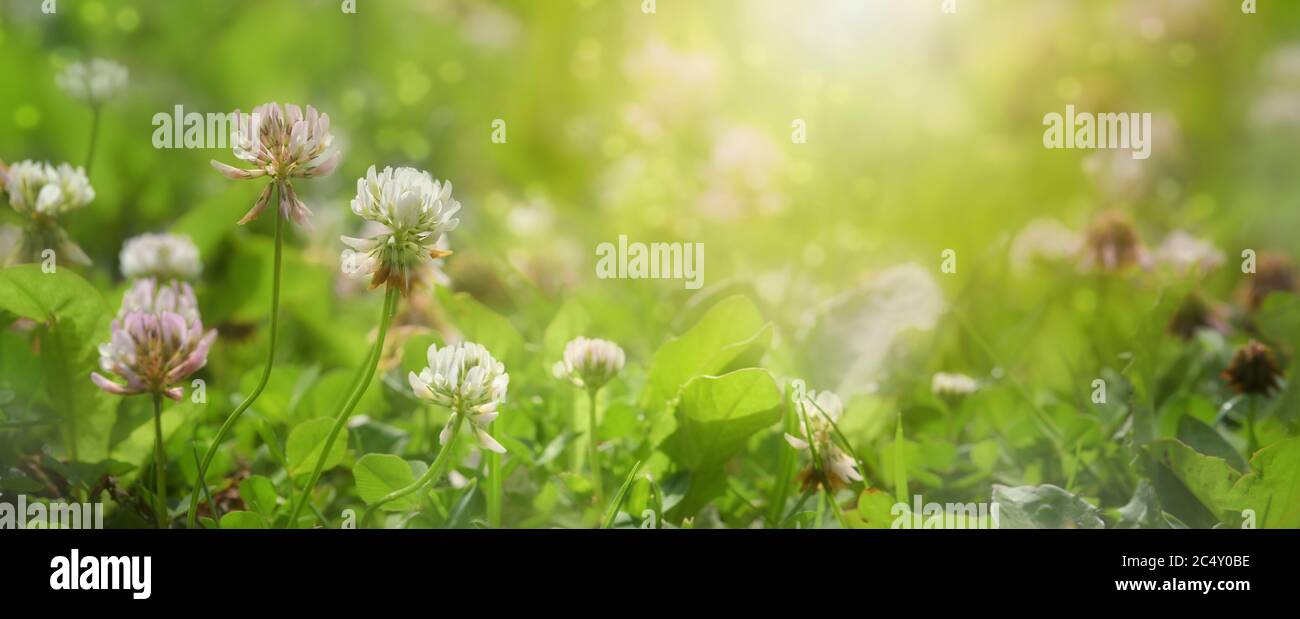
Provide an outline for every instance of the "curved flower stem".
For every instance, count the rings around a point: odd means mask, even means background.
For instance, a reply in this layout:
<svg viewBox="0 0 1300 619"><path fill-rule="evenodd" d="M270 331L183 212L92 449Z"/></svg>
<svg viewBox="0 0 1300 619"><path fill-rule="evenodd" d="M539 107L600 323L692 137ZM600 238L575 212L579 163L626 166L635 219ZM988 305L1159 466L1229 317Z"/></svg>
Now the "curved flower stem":
<svg viewBox="0 0 1300 619"><path fill-rule="evenodd" d="M597 389L588 389L589 409L589 429L588 434L589 464L591 472L595 498L597 505L604 505L601 471L596 433L597 427Z"/></svg>
<svg viewBox="0 0 1300 619"><path fill-rule="evenodd" d="M1248 448L1247 459L1249 460L1259 448L1260 444L1256 432L1256 428L1257 404L1255 395L1247 395L1248 407L1247 418L1248 440Z"/></svg>
<svg viewBox="0 0 1300 619"><path fill-rule="evenodd" d="M451 432L446 444L442 446L434 461L422 476L409 485L394 491L382 497L367 507L360 520L363 525L367 522L372 512L376 510L383 505L406 496L418 490L428 484L440 479L448 462L465 415L457 414L452 422Z"/></svg>
<svg viewBox="0 0 1300 619"><path fill-rule="evenodd" d="M280 295L281 272L284 218L280 213L280 209L275 208L275 233L272 299L271 306L270 341L266 363L259 381L252 391L227 418L211 443L197 470L197 476L193 487L188 510L187 528L195 528L198 502L200 489L203 485L207 469L225 437L239 418L261 394L267 385L274 361L278 330L278 310Z"/></svg>
<svg viewBox="0 0 1300 619"><path fill-rule="evenodd" d="M90 175L96 149L98 139L100 120L100 105L96 104L91 106L92 112L91 133L85 163L85 171L88 179Z"/></svg>
<svg viewBox="0 0 1300 619"><path fill-rule="evenodd" d="M155 428L155 507L157 528L162 529L167 528L167 511L165 495L165 458L161 423L162 395L159 391L152 394Z"/></svg>
<svg viewBox="0 0 1300 619"><path fill-rule="evenodd" d="M306 503L310 502L311 494L322 473L325 461L328 456L335 441L372 379L382 353L387 331L394 315L400 290L394 286L388 286L376 342L363 365L359 369L350 394L336 414L335 422L328 435L311 474L294 504L287 524L288 528L296 528L298 516Z"/></svg>

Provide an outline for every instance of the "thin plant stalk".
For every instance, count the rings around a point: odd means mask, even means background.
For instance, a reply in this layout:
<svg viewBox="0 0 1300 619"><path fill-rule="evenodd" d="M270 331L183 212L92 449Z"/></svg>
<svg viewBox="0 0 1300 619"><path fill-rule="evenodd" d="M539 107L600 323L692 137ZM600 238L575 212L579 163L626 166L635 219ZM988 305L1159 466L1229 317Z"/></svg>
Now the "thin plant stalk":
<svg viewBox="0 0 1300 619"><path fill-rule="evenodd" d="M334 423L311 473L298 498L294 503L288 522L289 528L296 528L298 516L306 503L310 502L311 494L323 471L325 461L336 439L372 380L382 353L386 335L392 321L400 291L396 286L389 286L386 291L382 315L376 341L365 363L359 369L350 394L336 414Z"/></svg>
<svg viewBox="0 0 1300 619"><path fill-rule="evenodd" d="M502 465L502 455L493 451L485 453L486 459L487 475L486 508L488 524L493 528L501 528L503 492Z"/></svg>
<svg viewBox="0 0 1300 619"><path fill-rule="evenodd" d="M265 366L257 384L254 388L226 419L208 448L198 468L196 480L191 493L187 519L187 528L195 528L200 489L204 482L207 469L226 436L241 416L260 396L268 383L274 361L278 331L278 312L281 284L281 273L284 217L280 214L280 208L275 208L275 230L270 332L270 341Z"/></svg>
<svg viewBox="0 0 1300 619"><path fill-rule="evenodd" d="M588 389L589 412L588 446L589 452L589 464L591 471L594 494L597 505L604 505L601 471L596 433L597 427L597 396L598 390L594 389Z"/></svg>
<svg viewBox="0 0 1300 619"><path fill-rule="evenodd" d="M385 504L400 499L441 478L448 463L465 416L464 414L456 414L448 440L442 447L432 463L422 476L410 484L387 494L368 506L359 522L366 523L373 512Z"/></svg>
<svg viewBox="0 0 1300 619"><path fill-rule="evenodd" d="M85 171L88 178L90 175L98 140L101 110L100 105L96 104L91 106L92 113L91 130L87 154L85 160Z"/></svg>
<svg viewBox="0 0 1300 619"><path fill-rule="evenodd" d="M165 457L161 423L162 395L159 391L152 394L155 432L155 507L157 528L162 529L167 528L167 520L168 516L165 495Z"/></svg>
<svg viewBox="0 0 1300 619"><path fill-rule="evenodd" d="M1248 447L1248 459L1259 449L1260 445L1256 432L1257 400L1256 396L1252 395L1246 395L1248 404L1247 413Z"/></svg>

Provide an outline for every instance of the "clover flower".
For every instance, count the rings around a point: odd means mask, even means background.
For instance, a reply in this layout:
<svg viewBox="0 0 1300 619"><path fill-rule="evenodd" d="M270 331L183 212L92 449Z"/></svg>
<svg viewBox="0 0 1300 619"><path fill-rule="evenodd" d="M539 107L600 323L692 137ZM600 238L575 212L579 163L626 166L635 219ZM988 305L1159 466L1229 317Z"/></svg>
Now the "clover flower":
<svg viewBox="0 0 1300 619"><path fill-rule="evenodd" d="M941 397L962 397L975 392L979 387L978 382L970 376L958 373L948 373L940 372L933 375L931 383L931 389L934 394Z"/></svg>
<svg viewBox="0 0 1300 619"><path fill-rule="evenodd" d="M120 266L123 274L127 279L155 278L160 281L173 279L184 280L194 280L202 270L198 249L189 237L170 234L152 234L148 233L131 238L124 244L119 257Z"/></svg>
<svg viewBox="0 0 1300 619"><path fill-rule="evenodd" d="M812 446L806 439L785 433L785 440L794 448L801 450L813 448L820 461L820 469L830 474L826 481L832 488L846 485L863 480L855 460L836 445L831 434L843 411L843 403L837 395L829 391L816 392L810 391L795 403L800 418L799 425L801 434L812 439ZM806 487L816 483L816 466L800 475Z"/></svg>
<svg viewBox="0 0 1300 619"><path fill-rule="evenodd" d="M95 58L86 63L78 62L70 63L55 79L57 86L70 96L93 106L97 106L112 98L125 89L128 79L128 70L123 66L111 60Z"/></svg>
<svg viewBox="0 0 1300 619"><path fill-rule="evenodd" d="M174 385L206 365L208 351L217 334L214 329L205 333L193 291L188 284L175 282L160 286L152 279L143 279L136 282L124 297L118 316L112 321L110 341L99 346L100 368L107 374L126 383L122 384L93 371L90 378L101 389L111 394L126 395L145 393L160 393L174 400L181 399L182 388Z"/></svg>
<svg viewBox="0 0 1300 619"><path fill-rule="evenodd" d="M322 114L309 105L304 113L298 105L288 104L282 109L278 103L266 103L255 108L252 115L234 111L235 129L232 134L233 150L236 157L252 165L250 169L241 169L213 160L212 166L227 177L236 180L253 179L265 176L270 179L254 206L238 222L242 225L257 218L269 202L272 189L278 188L280 214L305 227L311 212L298 197L291 182L295 178L310 178L326 176L332 173L339 163L340 152L331 148L333 141L328 114Z"/></svg>
<svg viewBox="0 0 1300 619"><path fill-rule="evenodd" d="M453 424L460 415L466 417L473 427L481 447L499 453L505 453L505 449L486 432L486 426L497 417L499 407L506 395L509 378L502 363L493 358L484 346L472 342L464 342L439 348L434 344L427 349L428 366L419 373L409 372L408 380L415 396L450 409L451 416L440 435L440 442L445 445L452 437Z"/></svg>
<svg viewBox="0 0 1300 619"><path fill-rule="evenodd" d="M26 261L39 260L43 249L55 249L74 262L89 265L90 260L77 244L73 242L59 224L59 218L71 212L83 208L95 199L95 192L89 181L83 168L75 168L66 163L55 166L47 162L24 160L10 166L5 175L5 190L11 207L25 219L23 236L14 251L14 258Z"/></svg>
<svg viewBox="0 0 1300 619"><path fill-rule="evenodd" d="M1225 333L1230 330L1222 308L1210 302L1197 292L1192 292L1186 296L1175 310L1166 328L1167 333L1185 341L1192 339L1196 332L1203 329L1210 329Z"/></svg>
<svg viewBox="0 0 1300 619"><path fill-rule="evenodd" d="M1146 267L1150 261L1148 253L1135 226L1127 216L1117 211L1108 211L1097 216L1089 226L1084 238L1082 265L1085 270L1099 269L1105 272L1117 272L1133 266Z"/></svg>
<svg viewBox="0 0 1300 619"><path fill-rule="evenodd" d="M1278 253L1264 253L1259 256L1256 270L1244 291L1245 303L1250 310L1258 310L1270 294L1278 292L1294 293L1300 290L1300 280L1293 262L1286 255Z"/></svg>
<svg viewBox="0 0 1300 619"><path fill-rule="evenodd" d="M1023 271L1036 261L1048 262L1065 259L1078 254L1083 242L1080 235L1055 219L1043 218L1030 221L1018 232L1011 243L1010 256L1013 268L1019 271Z"/></svg>
<svg viewBox="0 0 1300 619"><path fill-rule="evenodd" d="M350 255L345 251L345 261L354 260L349 269L354 277L369 277L372 288L384 283L408 292L413 274L452 252L439 248L439 242L444 234L455 229L460 221L453 216L460 210L460 203L451 197L452 183L435 181L429 173L408 167L386 167L380 173L371 165L366 176L357 181L357 194L351 203L351 211L368 221L381 224L381 231L367 238L342 236L341 240L359 255Z"/></svg>
<svg viewBox="0 0 1300 619"><path fill-rule="evenodd" d="M1184 231L1178 230L1169 234L1153 254L1156 262L1170 267L1180 274L1188 274L1195 269L1203 274L1221 265L1224 259L1223 253L1207 240L1196 237Z"/></svg>
<svg viewBox="0 0 1300 619"><path fill-rule="evenodd" d="M567 379L577 386L593 390L599 390L622 370L626 361L624 351L616 344L607 340L579 337L566 344L562 359L552 367L556 378Z"/></svg>
<svg viewBox="0 0 1300 619"><path fill-rule="evenodd" d="M1221 376L1233 390L1240 394L1269 396L1273 391L1281 389L1283 375L1275 355L1269 347L1253 339L1235 352L1228 367L1224 370Z"/></svg>

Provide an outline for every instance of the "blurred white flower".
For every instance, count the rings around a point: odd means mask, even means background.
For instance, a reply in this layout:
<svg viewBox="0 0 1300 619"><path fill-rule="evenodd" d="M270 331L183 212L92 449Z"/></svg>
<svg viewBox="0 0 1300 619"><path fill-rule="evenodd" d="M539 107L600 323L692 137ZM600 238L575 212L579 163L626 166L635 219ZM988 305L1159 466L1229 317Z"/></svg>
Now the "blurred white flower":
<svg viewBox="0 0 1300 619"><path fill-rule="evenodd" d="M570 380L574 385L595 391L600 389L623 369L625 362L625 352L616 344L607 340L578 337L566 344L562 359L553 366L555 377Z"/></svg>
<svg viewBox="0 0 1300 619"><path fill-rule="evenodd" d="M128 79L128 70L123 66L110 60L95 58L86 63L76 62L68 64L56 78L56 85L70 96L93 106L97 106L112 98L125 89Z"/></svg>
<svg viewBox="0 0 1300 619"><path fill-rule="evenodd" d="M1203 275L1221 265L1225 259L1223 253L1208 240L1196 237L1182 230L1177 230L1170 233L1155 251L1154 256L1157 263L1171 267L1180 274L1187 274L1196 268Z"/></svg>
<svg viewBox="0 0 1300 619"><path fill-rule="evenodd" d="M387 283L408 291L415 273L432 265L435 260L451 253L438 247L443 235L455 229L460 221L453 216L460 210L460 203L451 197L452 183L435 181L429 173L407 167L397 168L387 167L377 174L375 166L370 166L366 176L357 181L357 194L351 203L351 210L368 221L380 224L378 231L367 238L342 236L341 240L355 252L350 259L357 261L348 268L353 277L369 277L372 287Z"/></svg>
<svg viewBox="0 0 1300 619"><path fill-rule="evenodd" d="M707 186L701 199L704 211L714 218L726 220L750 214L751 210L765 215L781 211L785 205L785 200L779 189L778 180L786 167L785 155L769 135L753 127L738 125L727 128L716 134L710 159L701 172Z"/></svg>
<svg viewBox="0 0 1300 619"><path fill-rule="evenodd" d="M92 371L91 379L101 389L111 394L128 395L143 393L161 393L174 400L181 399L182 387L173 387L206 364L208 351L216 336L215 329L205 333L193 292L188 284L175 282L160 287L153 279L143 279L136 282L124 297L118 316L112 321L110 341L99 346L100 367L109 377ZM115 382L111 377L116 377L126 384Z"/></svg>
<svg viewBox="0 0 1300 619"><path fill-rule="evenodd" d="M1294 131L1300 128L1300 44L1292 43L1280 48L1267 59L1265 66L1262 91L1252 105L1250 114L1252 124L1261 131L1280 130Z"/></svg>
<svg viewBox="0 0 1300 619"><path fill-rule="evenodd" d="M122 248L119 258L121 271L126 279L155 278L161 281L172 279L195 280L201 272L201 263L198 250L190 238L186 236L162 233L157 234L147 233L129 239Z"/></svg>
<svg viewBox="0 0 1300 619"><path fill-rule="evenodd" d="M65 162L56 167L47 162L24 160L11 165L7 175L6 188L11 206L21 214L32 217L56 218L68 212L82 208L95 199L95 193L83 168L75 168Z"/></svg>
<svg viewBox="0 0 1300 619"><path fill-rule="evenodd" d="M967 375L958 373L946 373L940 372L933 375L931 383L931 389L934 394L943 397L956 397L968 395L978 390L979 384L975 379Z"/></svg>
<svg viewBox="0 0 1300 619"><path fill-rule="evenodd" d="M1084 241L1080 235L1055 219L1041 218L1029 222L1015 235L1010 248L1010 257L1013 269L1023 271L1036 261L1055 261L1068 259L1078 254Z"/></svg>
<svg viewBox="0 0 1300 619"><path fill-rule="evenodd" d="M236 157L254 166L249 169L241 169L213 160L211 165L224 175L235 180L252 179L267 176L271 181L262 192L254 206L238 221L242 225L257 218L269 202L272 189L278 187L280 213L300 225L307 225L311 212L297 196L291 182L295 178L311 178L330 175L340 162L340 152L332 147L333 141L328 114L321 114L311 106L307 106L305 115L299 106L288 104L283 109L276 103L266 103L255 108L251 115L236 110L233 115L236 129L232 134L233 150Z"/></svg>
<svg viewBox="0 0 1300 619"><path fill-rule="evenodd" d="M470 422L482 448L501 453L506 450L486 432L486 426L497 417L500 404L505 399L509 378L502 363L494 359L484 346L472 342L463 342L439 348L435 344L429 347L427 353L428 366L419 373L409 372L408 380L415 396L450 409L451 416L440 436L441 443L446 444L452 436L452 428L459 416L463 416Z"/></svg>

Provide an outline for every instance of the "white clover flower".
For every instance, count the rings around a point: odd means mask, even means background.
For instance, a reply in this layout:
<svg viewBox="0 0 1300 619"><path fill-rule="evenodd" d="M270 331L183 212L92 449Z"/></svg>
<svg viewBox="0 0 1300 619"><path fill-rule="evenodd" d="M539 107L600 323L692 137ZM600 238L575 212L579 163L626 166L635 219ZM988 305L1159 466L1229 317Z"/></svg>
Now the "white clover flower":
<svg viewBox="0 0 1300 619"><path fill-rule="evenodd" d="M1203 274L1221 265L1225 259L1223 253L1208 240L1196 237L1184 231L1178 230L1170 233L1155 251L1154 256L1157 263L1171 267L1180 274L1186 274L1197 268Z"/></svg>
<svg viewBox="0 0 1300 619"><path fill-rule="evenodd" d="M202 270L198 249L189 237L170 234L152 234L148 233L131 238L124 244L119 257L121 271L126 279L155 278L161 281L171 279L194 280Z"/></svg>
<svg viewBox="0 0 1300 619"><path fill-rule="evenodd" d="M11 206L21 214L33 217L55 218L74 210L81 209L95 199L95 193L83 168L64 163L54 166L50 163L25 160L13 164L7 173L6 188Z"/></svg>
<svg viewBox="0 0 1300 619"><path fill-rule="evenodd" d="M1055 219L1042 218L1030 221L1018 232L1011 243L1010 256L1013 268L1022 271L1037 261L1056 261L1068 259L1078 254L1083 244L1083 237Z"/></svg>
<svg viewBox="0 0 1300 619"><path fill-rule="evenodd" d="M579 337L566 344L562 360L553 365L553 371L557 378L570 380L573 384L594 391L601 388L621 371L625 363L625 352L616 344L607 340Z"/></svg>
<svg viewBox="0 0 1300 619"><path fill-rule="evenodd" d="M440 435L440 442L445 445L452 437L453 425L461 415L470 421L481 447L499 453L505 453L505 449L487 433L486 426L497 417L499 407L506 395L509 378L502 363L494 359L484 346L472 342L464 342L439 348L434 344L429 347L427 353L428 366L419 373L409 372L408 380L415 396L450 409L452 414Z"/></svg>
<svg viewBox="0 0 1300 619"><path fill-rule="evenodd" d="M833 476L828 482L847 485L864 479L857 469L857 462L842 450L834 441L832 435L835 424L843 414L843 403L835 393L828 391L811 391L806 393L802 399L795 402L796 412L799 416L799 428L802 435L798 437L788 433L784 434L785 440L793 447L801 450L810 449L810 444L806 437L811 437L815 451L821 462L821 469Z"/></svg>
<svg viewBox="0 0 1300 619"><path fill-rule="evenodd" d="M68 95L93 106L97 106L112 98L125 89L128 79L128 70L123 66L113 61L97 58L85 63L78 62L70 63L56 78L56 84Z"/></svg>
<svg viewBox="0 0 1300 619"><path fill-rule="evenodd" d="M75 168L65 163L56 167L48 163L25 160L13 164L5 173L5 189L11 207L25 219L22 236L7 259L6 263L41 260L44 249L52 249L72 262L87 265L91 263L90 259L60 226L59 219L68 213L82 208L94 200L95 194L83 169Z"/></svg>
<svg viewBox="0 0 1300 619"><path fill-rule="evenodd" d="M251 115L236 110L233 115L236 128L232 134L233 150L236 157L253 165L251 169L241 169L213 160L212 166L228 178L238 180L253 179L265 176L271 179L253 207L238 221L242 225L257 218L269 202L272 189L278 187L280 212L300 225L306 225L311 212L297 196L291 183L292 179L321 177L331 174L340 162L340 152L332 148L333 138L328 114L322 114L309 105L304 113L298 105L288 104L282 109L278 103L266 103L255 108Z"/></svg>
<svg viewBox="0 0 1300 619"><path fill-rule="evenodd" d="M349 256L345 251L345 258L354 260L348 270L355 277L369 277L372 287L385 283L407 291L414 273L451 253L438 247L443 235L455 229L460 221L453 216L460 210L460 203L451 197L452 183L435 181L429 173L408 167L395 168L387 167L380 173L371 165L366 176L357 181L357 194L351 203L352 211L368 221L381 224L381 231L367 238L342 236L341 240L360 255Z"/></svg>
<svg viewBox="0 0 1300 619"><path fill-rule="evenodd" d="M194 294L189 284L174 282L160 288L153 279L141 279L124 296L118 316L111 322L111 340L99 346L101 370L124 381L124 385L93 371L90 378L101 389L111 394L128 395L143 393L161 393L174 400L179 400L183 392L180 386L172 387L206 364L208 350L216 336L216 330L204 331Z"/></svg>
<svg viewBox="0 0 1300 619"><path fill-rule="evenodd" d="M940 372L933 375L931 383L931 389L934 394L943 397L961 397L975 392L979 387L978 382L970 376L958 373L946 373Z"/></svg>

